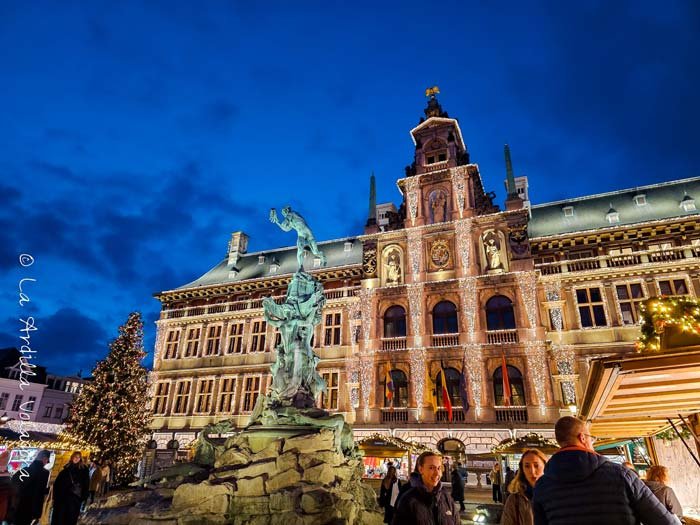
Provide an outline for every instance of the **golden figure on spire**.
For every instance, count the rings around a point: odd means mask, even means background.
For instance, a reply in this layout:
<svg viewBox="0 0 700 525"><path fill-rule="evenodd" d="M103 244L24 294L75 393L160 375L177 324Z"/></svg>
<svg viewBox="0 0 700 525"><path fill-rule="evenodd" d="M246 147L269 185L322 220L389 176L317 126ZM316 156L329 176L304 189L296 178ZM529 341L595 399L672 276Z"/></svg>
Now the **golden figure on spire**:
<svg viewBox="0 0 700 525"><path fill-rule="evenodd" d="M434 86L430 88L428 88L426 89L425 94L426 97L430 97L440 93L439 88L438 86Z"/></svg>

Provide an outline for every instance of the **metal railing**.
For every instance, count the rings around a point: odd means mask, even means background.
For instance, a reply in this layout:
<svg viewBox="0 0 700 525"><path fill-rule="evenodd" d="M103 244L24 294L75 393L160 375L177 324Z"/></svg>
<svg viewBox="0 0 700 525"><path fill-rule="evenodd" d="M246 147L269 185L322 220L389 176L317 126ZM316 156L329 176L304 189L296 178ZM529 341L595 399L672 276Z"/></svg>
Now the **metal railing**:
<svg viewBox="0 0 700 525"><path fill-rule="evenodd" d="M453 416L452 421L454 423L462 423L466 421L466 414L462 408L453 408L452 413ZM435 418L436 422L449 422L449 414L447 410L443 408L439 408L435 414Z"/></svg>
<svg viewBox="0 0 700 525"><path fill-rule="evenodd" d="M488 344L501 344L518 343L518 336L517 329L507 329L505 330L492 330L486 332Z"/></svg>
<svg viewBox="0 0 700 525"><path fill-rule="evenodd" d="M496 406L495 409L497 422L527 422L528 420L527 408L524 406L512 406L508 407Z"/></svg>
<svg viewBox="0 0 700 525"><path fill-rule="evenodd" d="M408 408L382 408L381 413L381 423L408 423Z"/></svg>

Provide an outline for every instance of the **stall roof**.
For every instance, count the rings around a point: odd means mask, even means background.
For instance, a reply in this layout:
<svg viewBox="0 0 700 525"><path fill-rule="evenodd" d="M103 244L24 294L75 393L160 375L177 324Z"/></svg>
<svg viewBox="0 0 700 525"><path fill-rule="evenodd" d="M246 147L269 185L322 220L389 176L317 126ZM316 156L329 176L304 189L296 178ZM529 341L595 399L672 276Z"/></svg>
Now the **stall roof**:
<svg viewBox="0 0 700 525"><path fill-rule="evenodd" d="M680 415L686 416L700 411L700 345L663 352L639 354L633 356L604 358L592 361L586 389L580 409L580 416L591 422L591 431L595 436L614 439L651 436L669 427L668 419L678 420Z"/></svg>

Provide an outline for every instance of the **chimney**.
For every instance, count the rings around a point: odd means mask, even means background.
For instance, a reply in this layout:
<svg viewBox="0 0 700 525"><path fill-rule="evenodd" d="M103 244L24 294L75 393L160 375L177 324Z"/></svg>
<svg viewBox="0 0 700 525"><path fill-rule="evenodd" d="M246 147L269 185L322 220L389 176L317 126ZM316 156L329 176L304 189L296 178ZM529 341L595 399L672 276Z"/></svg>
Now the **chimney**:
<svg viewBox="0 0 700 525"><path fill-rule="evenodd" d="M247 252L248 239L249 239L248 235L241 231L237 231L232 233L228 248L228 267L230 268L235 267L242 255Z"/></svg>

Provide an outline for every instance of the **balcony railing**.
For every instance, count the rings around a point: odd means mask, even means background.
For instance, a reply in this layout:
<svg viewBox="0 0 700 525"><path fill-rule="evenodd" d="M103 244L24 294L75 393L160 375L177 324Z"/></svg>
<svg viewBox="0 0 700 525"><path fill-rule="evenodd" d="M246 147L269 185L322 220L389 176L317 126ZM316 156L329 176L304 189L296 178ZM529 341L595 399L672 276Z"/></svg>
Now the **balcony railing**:
<svg viewBox="0 0 700 525"><path fill-rule="evenodd" d="M249 299L237 301L207 305L172 309L164 309L162 313L162 318L169 319L174 319L184 317L189 317L228 312L235 312L253 309L261 309L263 300L259 298L257 299ZM348 287L326 291L326 295L327 300L335 300L354 296L359 287ZM273 298L278 305L285 301L285 295L273 296Z"/></svg>
<svg viewBox="0 0 700 525"><path fill-rule="evenodd" d="M381 342L382 344L382 350L390 350L388 351L397 350L406 350L406 337L395 337L393 338L382 338Z"/></svg>
<svg viewBox="0 0 700 525"><path fill-rule="evenodd" d="M408 423L408 408L383 408L381 412L381 423Z"/></svg>
<svg viewBox="0 0 700 525"><path fill-rule="evenodd" d="M456 334L440 334L432 335L432 347L451 347L459 345L459 334L455 333Z"/></svg>
<svg viewBox="0 0 700 525"><path fill-rule="evenodd" d="M452 413L453 417L452 422L455 423L462 423L466 421L466 415L464 411L460 408L453 408ZM439 408L435 415L436 415L436 422L449 422L449 415L447 410L443 408Z"/></svg>
<svg viewBox="0 0 700 525"><path fill-rule="evenodd" d="M516 329L509 329L505 330L492 330L486 332L487 336L487 344L509 344L518 342L518 335Z"/></svg>
<svg viewBox="0 0 700 525"><path fill-rule="evenodd" d="M691 246L680 246L661 250L650 250L624 254L608 255L586 258L543 263L539 263L534 266L544 275L549 275L573 272L589 271L611 267L628 267L648 263L659 263L676 261L691 257L700 257L700 248Z"/></svg>
<svg viewBox="0 0 700 525"><path fill-rule="evenodd" d="M528 422L528 417L526 406L511 406L509 407L495 406L496 416L496 422Z"/></svg>

